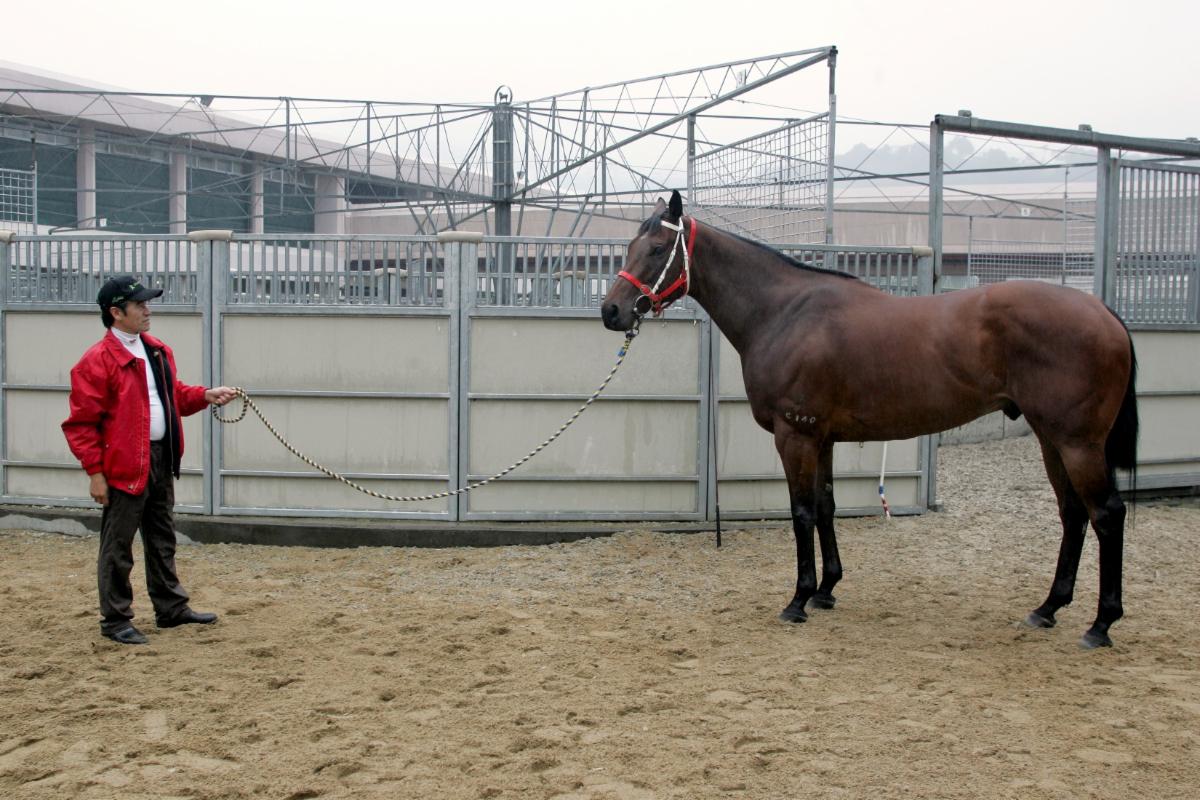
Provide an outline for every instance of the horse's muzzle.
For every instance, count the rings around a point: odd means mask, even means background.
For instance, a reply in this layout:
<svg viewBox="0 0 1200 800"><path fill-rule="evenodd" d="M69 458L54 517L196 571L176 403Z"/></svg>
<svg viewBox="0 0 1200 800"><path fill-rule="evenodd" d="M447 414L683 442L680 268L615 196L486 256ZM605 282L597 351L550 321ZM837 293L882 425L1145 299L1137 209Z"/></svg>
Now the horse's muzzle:
<svg viewBox="0 0 1200 800"><path fill-rule="evenodd" d="M616 303L611 302L602 306L601 313L602 319L604 324L607 329L615 331L626 331L631 326L628 323L622 324L620 309Z"/></svg>

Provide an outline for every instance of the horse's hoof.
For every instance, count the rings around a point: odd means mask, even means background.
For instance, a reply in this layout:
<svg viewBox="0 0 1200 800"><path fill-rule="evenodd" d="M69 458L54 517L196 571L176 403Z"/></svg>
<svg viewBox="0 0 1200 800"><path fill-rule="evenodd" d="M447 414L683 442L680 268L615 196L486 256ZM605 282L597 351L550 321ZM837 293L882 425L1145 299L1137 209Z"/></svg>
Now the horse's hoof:
<svg viewBox="0 0 1200 800"><path fill-rule="evenodd" d="M1083 636L1080 641L1080 647L1084 649L1095 649L1101 647L1113 647L1112 639L1105 633L1099 633L1089 630Z"/></svg>
<svg viewBox="0 0 1200 800"><path fill-rule="evenodd" d="M830 610L834 608L836 603L836 598L830 594L822 594L818 593L813 595L809 602L813 608L818 609Z"/></svg>
<svg viewBox="0 0 1200 800"><path fill-rule="evenodd" d="M1032 628L1053 628L1056 624L1056 620L1052 617L1047 618L1039 614L1035 611L1030 613L1025 620L1025 624Z"/></svg>
<svg viewBox="0 0 1200 800"><path fill-rule="evenodd" d="M802 623L807 621L807 614L802 607L798 607L793 604L791 604L781 612L779 617L782 621L794 623Z"/></svg>

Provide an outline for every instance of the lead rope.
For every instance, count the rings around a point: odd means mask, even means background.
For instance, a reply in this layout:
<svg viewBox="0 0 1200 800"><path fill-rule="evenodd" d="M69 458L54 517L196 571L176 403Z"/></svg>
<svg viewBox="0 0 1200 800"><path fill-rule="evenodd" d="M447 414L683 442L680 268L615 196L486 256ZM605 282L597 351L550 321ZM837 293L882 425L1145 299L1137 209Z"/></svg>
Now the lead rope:
<svg viewBox="0 0 1200 800"><path fill-rule="evenodd" d="M243 404L240 412L236 418L229 419L222 417L217 407L212 407L211 412L215 420L223 424L236 424L246 417L247 409L253 410L273 436L291 453L312 467L360 492L379 499L397 502L416 502L450 497L465 493L499 479L516 469L553 442L598 398L621 366L638 331L636 326L627 332L624 343L619 350L616 362L601 384L592 394L556 432L520 459L503 470L483 480L456 490L418 496L393 496L375 492L312 460L293 446L274 428L254 402L241 387L231 387Z"/></svg>

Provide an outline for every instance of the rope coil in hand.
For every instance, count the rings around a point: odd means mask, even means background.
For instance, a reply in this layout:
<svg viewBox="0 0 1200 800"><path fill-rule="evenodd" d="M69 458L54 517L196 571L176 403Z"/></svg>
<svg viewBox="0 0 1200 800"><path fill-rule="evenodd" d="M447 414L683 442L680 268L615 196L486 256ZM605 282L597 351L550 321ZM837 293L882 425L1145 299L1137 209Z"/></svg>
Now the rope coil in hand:
<svg viewBox="0 0 1200 800"><path fill-rule="evenodd" d="M633 339L637 334L637 327L626 333L626 339L621 347L615 364L599 386L591 395L557 431L519 460L497 473L485 479L455 490L417 496L394 496L375 492L314 461L289 443L273 426L242 387L231 387L242 402L241 412L234 418L222 417L217 406L210 409L214 419L223 424L236 424L244 419L248 410L252 410L276 439L291 453L312 467L358 491L378 499L397 502L419 502L450 497L465 493L494 481L508 474L526 462L557 439L600 395L614 376L626 357Z"/></svg>

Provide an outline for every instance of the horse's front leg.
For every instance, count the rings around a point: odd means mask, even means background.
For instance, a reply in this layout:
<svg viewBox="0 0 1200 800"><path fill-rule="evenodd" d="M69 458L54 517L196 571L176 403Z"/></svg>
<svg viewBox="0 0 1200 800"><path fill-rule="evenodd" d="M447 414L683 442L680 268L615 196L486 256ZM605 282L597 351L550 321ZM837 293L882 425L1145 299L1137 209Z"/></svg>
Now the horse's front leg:
<svg viewBox="0 0 1200 800"><path fill-rule="evenodd" d="M803 622L807 620L806 605L817 589L813 534L817 516L817 509L819 461L820 449L813 438L801 435L785 425L776 425L776 446L781 458L789 487L790 505L797 551L797 583L794 597L780 615L784 621Z"/></svg>
<svg viewBox="0 0 1200 800"><path fill-rule="evenodd" d="M834 528L834 517L836 508L833 490L833 442L826 442L821 446L818 467L818 472L815 478L817 493L817 502L816 527L821 550L822 562L822 573L821 582L811 600L813 608L828 609L834 608L836 600L831 592L842 576L842 568Z"/></svg>

